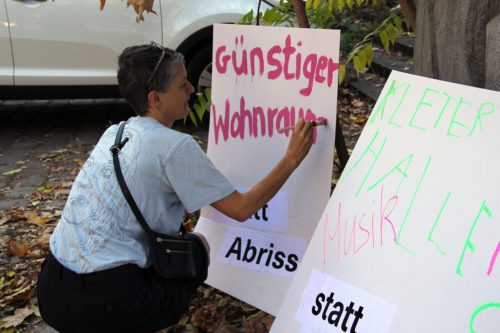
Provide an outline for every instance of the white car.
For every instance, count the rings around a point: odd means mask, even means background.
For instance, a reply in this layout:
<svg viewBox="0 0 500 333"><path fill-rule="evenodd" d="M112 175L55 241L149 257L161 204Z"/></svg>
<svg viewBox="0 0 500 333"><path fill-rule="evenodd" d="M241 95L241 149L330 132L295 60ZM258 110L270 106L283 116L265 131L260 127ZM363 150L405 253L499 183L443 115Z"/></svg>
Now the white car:
<svg viewBox="0 0 500 333"><path fill-rule="evenodd" d="M132 6L127 7L127 1L117 0L107 0L103 10L99 11L99 0L0 0L0 99L31 98L48 97L52 98L87 97L101 97L117 94L116 79L117 57L126 46L148 43L154 41L185 54L189 78L196 88L210 86L211 74L212 23L234 23L252 9L256 12L259 0L155 0L152 8L154 12L144 13L144 21L136 22L136 13ZM262 1L261 12L272 4L268 1Z"/></svg>

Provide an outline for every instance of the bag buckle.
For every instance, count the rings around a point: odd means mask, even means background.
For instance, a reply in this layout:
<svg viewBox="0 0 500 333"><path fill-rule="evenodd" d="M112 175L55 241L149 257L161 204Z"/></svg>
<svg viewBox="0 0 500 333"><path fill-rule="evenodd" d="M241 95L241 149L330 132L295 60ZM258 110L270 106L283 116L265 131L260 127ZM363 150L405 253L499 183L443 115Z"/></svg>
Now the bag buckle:
<svg viewBox="0 0 500 333"><path fill-rule="evenodd" d="M117 145L116 144L111 146L110 149L111 153L115 155L115 154L119 154L124 145L128 142L129 138L127 137L121 142Z"/></svg>

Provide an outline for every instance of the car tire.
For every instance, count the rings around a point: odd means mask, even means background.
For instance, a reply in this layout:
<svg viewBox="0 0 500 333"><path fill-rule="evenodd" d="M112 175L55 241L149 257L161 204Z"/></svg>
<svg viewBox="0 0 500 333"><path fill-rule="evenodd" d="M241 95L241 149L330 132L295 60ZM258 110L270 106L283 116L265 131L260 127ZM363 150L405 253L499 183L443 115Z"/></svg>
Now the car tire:
<svg viewBox="0 0 500 333"><path fill-rule="evenodd" d="M208 45L204 47L192 57L188 63L186 68L187 72L188 79L193 85L197 92L202 92L206 88L211 86L211 80L212 46Z"/></svg>
<svg viewBox="0 0 500 333"><path fill-rule="evenodd" d="M192 57L188 63L186 68L187 74L188 79L194 87L197 92L203 92L207 87L211 87L212 63L212 45L208 45L204 47ZM201 120L202 128L208 128L209 118L210 120L209 108ZM190 104L191 106L195 103L196 99L196 95L193 94L192 98L190 100Z"/></svg>

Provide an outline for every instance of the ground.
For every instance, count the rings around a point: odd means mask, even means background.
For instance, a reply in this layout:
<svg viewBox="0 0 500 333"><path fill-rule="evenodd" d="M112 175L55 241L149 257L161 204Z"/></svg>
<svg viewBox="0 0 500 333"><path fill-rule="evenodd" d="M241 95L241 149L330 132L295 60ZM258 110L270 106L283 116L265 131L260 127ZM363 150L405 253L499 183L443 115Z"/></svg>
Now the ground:
<svg viewBox="0 0 500 333"><path fill-rule="evenodd" d="M73 181L79 169L106 127L132 115L131 111L122 101L39 101L23 103L15 102L3 102L0 106L0 269L0 313L2 332L54 332L42 322L39 316L34 288L39 268L48 250L48 239L58 221ZM204 284L197 292L190 308L179 324L164 331L167 332L268 332L274 317ZM339 116L348 148L353 148L373 105L370 100L347 88L341 87L339 96L338 107ZM186 128L180 124L179 130L191 133L206 150L207 131L202 129ZM338 162L336 162L332 179L332 189L338 177Z"/></svg>

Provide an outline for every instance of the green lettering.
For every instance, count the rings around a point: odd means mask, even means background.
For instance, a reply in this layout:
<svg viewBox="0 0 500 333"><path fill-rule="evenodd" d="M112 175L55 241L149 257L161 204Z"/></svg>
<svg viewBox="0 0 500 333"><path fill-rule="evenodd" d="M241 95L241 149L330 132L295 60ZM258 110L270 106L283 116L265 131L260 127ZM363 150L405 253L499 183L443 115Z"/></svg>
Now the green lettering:
<svg viewBox="0 0 500 333"><path fill-rule="evenodd" d="M369 176L381 153L382 152L387 141L387 138L384 138L384 139L381 146L378 151L372 150L372 146L379 134L378 130L374 135L372 139L362 154L359 158L354 164L352 168L348 171L349 175L357 166L365 156L365 155L369 153L373 155L374 159L369 168L369 169L360 185L357 190L355 194L355 196L359 196L358 195L365 183Z"/></svg>
<svg viewBox="0 0 500 333"><path fill-rule="evenodd" d="M461 267L465 253L468 248L471 252L475 252L475 247L473 243L471 241L471 237L472 233L475 228L478 221L480 217L483 212L489 217L493 216L490 210L486 204L486 201L484 200L481 205L481 207L471 227L465 243L456 269L456 274L460 276L463 276L463 271L462 273Z"/></svg>
<svg viewBox="0 0 500 333"><path fill-rule="evenodd" d="M409 84L405 83L400 84L396 86L397 81L393 80L391 83L387 92L381 100L377 103L377 107L372 113L367 123L369 125L370 125L375 122L376 118L380 115L380 120L383 120L384 112L390 95L396 95L396 90L406 85L407 86L409 87ZM405 97L406 93L400 98L399 104L400 102L401 104L401 100Z"/></svg>
<svg viewBox="0 0 500 333"><path fill-rule="evenodd" d="M451 132L453 125L456 124L461 127L466 128L468 127L466 125L455 120L459 110L462 105L467 105L471 106L471 103L463 100L463 98L460 98L459 102L458 102L454 112L448 128L447 135L453 137L459 138L459 135L455 134Z"/></svg>
<svg viewBox="0 0 500 333"><path fill-rule="evenodd" d="M417 194L419 190L424 179L430 164L432 157L429 157L427 161L426 165L421 176L417 185L417 187L413 195L412 196L411 200L402 222L398 230L398 236L397 234L396 244L415 256L415 253L405 246L400 242L401 234L406 224L409 215L411 211Z"/></svg>
<svg viewBox="0 0 500 333"><path fill-rule="evenodd" d="M440 247L433 239L432 236L435 229L439 220L440 220L442 213L444 209L447 204L451 194L449 191L440 209L432 227L428 237L428 240L435 245L437 249L441 252L442 255L445 255L445 253Z"/></svg>
<svg viewBox="0 0 500 333"><path fill-rule="evenodd" d="M422 106L426 106L430 108L433 106L431 103L423 101L426 96L428 92L433 92L439 94L440 92L433 89L427 88L426 88L423 93L418 104L417 105L413 114L408 124L411 127L424 131L428 130L413 123L417 114L420 110Z"/></svg>
<svg viewBox="0 0 500 333"><path fill-rule="evenodd" d="M405 158L401 161L382 177L376 182L368 188L367 187L367 191L369 191L375 187L384 180L395 171L399 173L402 177L397 189L396 194L398 193L401 186L404 180L404 179L408 177L408 170L411 164L413 157L413 153L411 153ZM407 164L404 167L403 166L402 168L403 164Z"/></svg>
<svg viewBox="0 0 500 333"><path fill-rule="evenodd" d="M473 313L470 320L469 325L470 333L477 333L473 326L474 326L474 322L477 316L482 312L486 310L491 308L495 308L500 309L500 303L496 302L489 302L484 304L483 304L476 308Z"/></svg>
<svg viewBox="0 0 500 333"><path fill-rule="evenodd" d="M397 127L401 128L403 127L399 124L393 121L394 118L398 112L406 95L407 94L410 87L410 85L408 84L403 94L403 95L394 111L393 112L390 119L389 120L388 124L397 126Z"/></svg>
<svg viewBox="0 0 500 333"><path fill-rule="evenodd" d="M446 93L441 93L444 95L448 97L436 120L435 125L434 123L434 127L435 129L438 125L440 121L445 109L446 109L448 105L451 100L455 100L456 99L450 96Z"/></svg>
<svg viewBox="0 0 500 333"><path fill-rule="evenodd" d="M469 137L471 137L477 125L478 123L481 131L483 130L482 126L481 117L484 116L493 114L496 110L495 105L492 103L488 102L486 103L482 103L476 115L476 117L473 125L469 134ZM487 112L482 113L482 111L485 106L489 106L492 108Z"/></svg>

